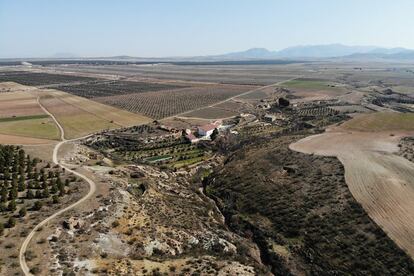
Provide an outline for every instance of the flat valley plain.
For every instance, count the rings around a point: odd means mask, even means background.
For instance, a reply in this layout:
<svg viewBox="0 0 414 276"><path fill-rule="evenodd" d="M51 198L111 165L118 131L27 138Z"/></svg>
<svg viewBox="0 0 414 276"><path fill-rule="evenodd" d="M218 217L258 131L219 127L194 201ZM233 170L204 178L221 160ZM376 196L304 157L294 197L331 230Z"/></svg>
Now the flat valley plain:
<svg viewBox="0 0 414 276"><path fill-rule="evenodd" d="M404 142L414 136L414 66L401 63L290 62L285 64L225 65L198 63L179 64L143 64L99 61L81 62L50 61L29 66L0 66L0 144L22 145L28 154L50 161L53 148L61 139L55 118L65 131L65 139L87 138L67 144L58 154L61 159L97 182L96 197L56 220L30 242L31 252L47 251L43 256L27 258L33 274L90 273L121 275L189 274L250 275L265 274L322 275L326 273L339 274L374 275L381 272L397 275L414 274L414 169L412 144ZM223 130L215 141L192 144L180 137L180 131L221 119L232 131ZM32 221L27 221L19 226L19 237L7 228L0 238L0 249L8 251L11 242L18 248ZM0 254L2 275L20 273L14 257ZM290 100L289 108L279 105L279 98ZM276 119L269 123L264 115L273 115ZM14 215L4 210L4 218Z"/></svg>

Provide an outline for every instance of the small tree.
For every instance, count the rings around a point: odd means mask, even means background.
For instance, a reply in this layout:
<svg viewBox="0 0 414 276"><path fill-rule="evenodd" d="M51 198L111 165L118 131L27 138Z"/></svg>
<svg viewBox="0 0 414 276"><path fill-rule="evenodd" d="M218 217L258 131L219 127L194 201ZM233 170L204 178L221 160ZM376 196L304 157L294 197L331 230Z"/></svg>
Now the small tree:
<svg viewBox="0 0 414 276"><path fill-rule="evenodd" d="M33 210L37 211L41 209L43 206L43 202L41 201L36 201L33 206Z"/></svg>
<svg viewBox="0 0 414 276"><path fill-rule="evenodd" d="M16 224L15 220L16 219L12 216L11 215L6 223L6 227L9 228L13 228L15 225Z"/></svg>
<svg viewBox="0 0 414 276"><path fill-rule="evenodd" d="M13 199L9 201L8 206L8 210L11 211L15 211L16 209L16 201Z"/></svg>
<svg viewBox="0 0 414 276"><path fill-rule="evenodd" d="M28 191L27 189L26 198L29 199L33 199L34 197L33 191L29 189Z"/></svg>
<svg viewBox="0 0 414 276"><path fill-rule="evenodd" d="M25 217L27 213L26 207L24 205L19 211L19 216L21 217Z"/></svg>
<svg viewBox="0 0 414 276"><path fill-rule="evenodd" d="M52 198L52 203L55 204L59 203L59 197L57 195L53 195Z"/></svg>
<svg viewBox="0 0 414 276"><path fill-rule="evenodd" d="M211 140L214 141L217 137L219 133L217 129L218 128L215 128L210 136Z"/></svg>
<svg viewBox="0 0 414 276"><path fill-rule="evenodd" d="M5 202L7 201L8 195L8 191L5 183L1 190L0 195L0 201L4 203Z"/></svg>

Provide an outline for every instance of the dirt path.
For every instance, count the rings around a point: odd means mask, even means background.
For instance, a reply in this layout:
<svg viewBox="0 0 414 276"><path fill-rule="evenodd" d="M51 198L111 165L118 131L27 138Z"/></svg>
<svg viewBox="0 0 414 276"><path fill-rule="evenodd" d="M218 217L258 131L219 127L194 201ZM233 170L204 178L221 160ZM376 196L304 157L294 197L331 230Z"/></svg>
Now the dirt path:
<svg viewBox="0 0 414 276"><path fill-rule="evenodd" d="M364 208L370 216L388 235L392 239L414 259L414 163L394 154L398 149L398 140L407 135L413 135L414 133L401 133L392 135L388 132L373 133L367 132L351 132L336 128L322 134L308 137L290 145L291 149L299 152L329 156L336 156L343 164L345 168L345 178L350 190L355 198Z"/></svg>
<svg viewBox="0 0 414 276"><path fill-rule="evenodd" d="M19 254L19 259L20 265L24 275L32 275L29 268L26 263L25 254L28 246L31 240L40 227L46 225L50 221L57 217L63 213L74 208L87 200L94 194L96 189L96 185L94 181L83 175L71 169L65 165L60 163L58 159L58 152L60 147L65 143L83 139L89 136L82 137L70 140L66 140L64 131L62 127L53 114L52 114L45 108L41 104L38 97L39 106L43 109L45 113L52 117L59 129L61 134L61 141L54 147L53 154L53 162L66 170L83 179L89 184L89 191L86 195L76 202L62 209L45 219L35 226L33 230L31 231L22 244Z"/></svg>

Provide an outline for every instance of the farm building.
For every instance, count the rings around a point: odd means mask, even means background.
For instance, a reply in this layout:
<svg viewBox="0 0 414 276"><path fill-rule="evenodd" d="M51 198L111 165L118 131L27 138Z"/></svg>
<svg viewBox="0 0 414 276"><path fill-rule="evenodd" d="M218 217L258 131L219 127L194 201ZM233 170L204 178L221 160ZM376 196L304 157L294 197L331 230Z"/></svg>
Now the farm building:
<svg viewBox="0 0 414 276"><path fill-rule="evenodd" d="M208 138L210 137L214 130L214 129L219 128L221 127L221 123L217 121L213 123L204 125L197 128L198 135L203 137Z"/></svg>
<svg viewBox="0 0 414 276"><path fill-rule="evenodd" d="M193 143L197 143L199 141L199 137L198 139L194 134L190 133L187 133L185 136L185 137L189 142Z"/></svg>

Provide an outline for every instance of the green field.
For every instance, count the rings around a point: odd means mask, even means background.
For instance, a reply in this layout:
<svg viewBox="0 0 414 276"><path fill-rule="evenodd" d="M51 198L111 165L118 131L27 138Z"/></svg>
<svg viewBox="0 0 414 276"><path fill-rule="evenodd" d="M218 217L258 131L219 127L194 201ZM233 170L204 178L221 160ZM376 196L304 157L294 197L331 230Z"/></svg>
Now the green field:
<svg viewBox="0 0 414 276"><path fill-rule="evenodd" d="M0 123L5 122L21 121L25 120L36 119L44 119L49 117L49 116L45 114L43 116L42 114L40 115L22 116L16 117L12 117L0 118Z"/></svg>
<svg viewBox="0 0 414 276"><path fill-rule="evenodd" d="M54 140L59 139L59 131L52 119L46 115L37 115L35 116L25 116L9 118L4 118L0 119L0 133L4 134L29 137L46 139L50 139Z"/></svg>
<svg viewBox="0 0 414 276"><path fill-rule="evenodd" d="M330 89L330 90L334 89L338 89L338 87L332 87L332 83L331 85L328 81L317 80L295 79L297 80L291 80L282 84L281 86L289 88L304 89Z"/></svg>
<svg viewBox="0 0 414 276"><path fill-rule="evenodd" d="M380 112L382 113L377 113L362 115L344 123L343 126L344 128L362 131L399 131L397 130L406 131L410 131L414 130L414 113L407 113L385 112Z"/></svg>

